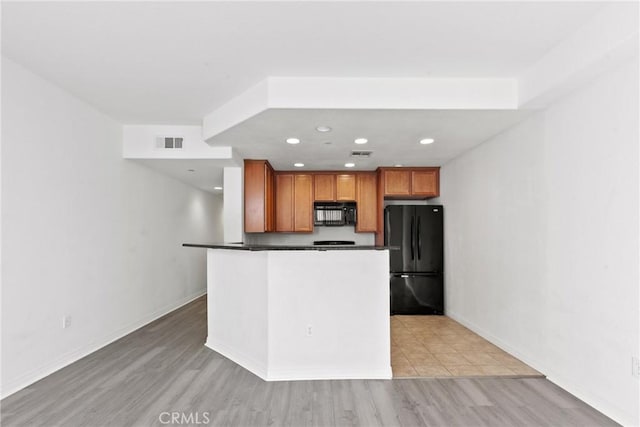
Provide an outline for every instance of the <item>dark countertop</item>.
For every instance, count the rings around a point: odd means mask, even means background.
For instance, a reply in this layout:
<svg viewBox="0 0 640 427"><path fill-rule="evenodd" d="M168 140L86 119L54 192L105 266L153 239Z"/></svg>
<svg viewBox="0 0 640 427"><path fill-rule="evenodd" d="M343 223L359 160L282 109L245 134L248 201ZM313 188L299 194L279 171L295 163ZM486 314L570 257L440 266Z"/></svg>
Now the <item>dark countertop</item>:
<svg viewBox="0 0 640 427"><path fill-rule="evenodd" d="M263 245L255 244L233 243L219 243L205 244L183 243L183 247L189 247L215 249L227 249L240 250L259 251L282 250L314 250L318 251L337 250L396 250L400 247L390 246L374 246L352 245Z"/></svg>

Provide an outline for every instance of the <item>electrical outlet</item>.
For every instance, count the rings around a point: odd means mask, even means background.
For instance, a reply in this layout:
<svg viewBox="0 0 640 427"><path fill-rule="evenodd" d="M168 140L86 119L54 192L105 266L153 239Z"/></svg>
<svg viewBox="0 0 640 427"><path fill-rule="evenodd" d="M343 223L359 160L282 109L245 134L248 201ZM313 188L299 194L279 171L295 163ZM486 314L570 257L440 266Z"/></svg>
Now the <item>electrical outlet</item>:
<svg viewBox="0 0 640 427"><path fill-rule="evenodd" d="M313 329L312 325L307 325L306 331L306 335L309 337L311 337L313 334Z"/></svg>
<svg viewBox="0 0 640 427"><path fill-rule="evenodd" d="M640 358L636 357L632 357L632 376L639 378L640 376Z"/></svg>
<svg viewBox="0 0 640 427"><path fill-rule="evenodd" d="M62 328L65 329L70 327L71 325L71 316L67 315L64 315L62 321Z"/></svg>

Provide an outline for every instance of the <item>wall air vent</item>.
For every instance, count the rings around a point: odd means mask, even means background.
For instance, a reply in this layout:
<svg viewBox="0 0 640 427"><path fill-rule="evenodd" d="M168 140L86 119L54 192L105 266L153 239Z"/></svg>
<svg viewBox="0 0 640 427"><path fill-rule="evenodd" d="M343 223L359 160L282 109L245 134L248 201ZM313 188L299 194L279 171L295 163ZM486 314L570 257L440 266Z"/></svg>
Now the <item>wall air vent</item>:
<svg viewBox="0 0 640 427"><path fill-rule="evenodd" d="M350 155L351 157L358 158L367 158L371 157L372 153L372 151L352 151Z"/></svg>
<svg viewBox="0 0 640 427"><path fill-rule="evenodd" d="M183 137L156 137L156 149L183 149Z"/></svg>

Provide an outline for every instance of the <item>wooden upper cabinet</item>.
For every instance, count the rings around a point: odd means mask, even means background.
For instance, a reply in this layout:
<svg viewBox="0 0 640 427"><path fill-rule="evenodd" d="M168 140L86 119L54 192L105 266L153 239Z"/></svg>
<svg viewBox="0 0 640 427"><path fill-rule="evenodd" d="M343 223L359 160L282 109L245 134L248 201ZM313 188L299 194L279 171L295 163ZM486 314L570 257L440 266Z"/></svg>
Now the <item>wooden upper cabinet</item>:
<svg viewBox="0 0 640 427"><path fill-rule="evenodd" d="M336 201L356 201L356 174L337 174L336 177Z"/></svg>
<svg viewBox="0 0 640 427"><path fill-rule="evenodd" d="M411 196L411 171L404 169L383 170L384 194L386 196Z"/></svg>
<svg viewBox="0 0 640 427"><path fill-rule="evenodd" d="M296 174L294 177L294 231L299 232L313 232L313 177L309 174Z"/></svg>
<svg viewBox="0 0 640 427"><path fill-rule="evenodd" d="M411 172L412 192L412 196L435 197L439 196L439 171L436 167L431 169L423 170L414 170Z"/></svg>
<svg viewBox="0 0 640 427"><path fill-rule="evenodd" d="M294 231L294 178L293 174L275 174L275 195L276 231L286 232L290 232Z"/></svg>
<svg viewBox="0 0 640 427"><path fill-rule="evenodd" d="M333 174L314 174L314 201L336 201L336 176Z"/></svg>
<svg viewBox="0 0 640 427"><path fill-rule="evenodd" d="M245 208L244 223L245 232L251 233L256 232L265 232L274 231L275 228L273 203L274 199L273 170L270 164L265 160L245 160L244 165L244 204Z"/></svg>
<svg viewBox="0 0 640 427"><path fill-rule="evenodd" d="M439 196L439 167L379 168L378 173L372 172L341 173L335 172L300 173L296 172L276 172L266 160L245 160L244 177L245 187L244 196L245 214L244 218L245 232L250 233L278 231L283 232L313 232L313 201L327 202L340 201L350 202L355 201L357 205L357 215L356 232L376 232L377 243L382 237L382 208L384 204L384 198L407 199L421 199Z"/></svg>
<svg viewBox="0 0 640 427"><path fill-rule="evenodd" d="M380 168L384 198L429 198L439 196L439 167L417 167L415 168Z"/></svg>
<svg viewBox="0 0 640 427"><path fill-rule="evenodd" d="M275 231L275 175L274 171L271 166L267 163L266 183L265 212L266 217L265 226L265 231L270 232Z"/></svg>
<svg viewBox="0 0 640 427"><path fill-rule="evenodd" d="M276 223L275 231L282 232L313 232L313 177L309 174L276 173L275 184L275 201Z"/></svg>
<svg viewBox="0 0 640 427"><path fill-rule="evenodd" d="M377 173L358 173L356 180L356 192L357 214L356 232L377 232L378 210L377 183Z"/></svg>
<svg viewBox="0 0 640 427"><path fill-rule="evenodd" d="M314 187L314 201L319 202L351 201L355 201L356 195L356 174L321 173L313 173Z"/></svg>

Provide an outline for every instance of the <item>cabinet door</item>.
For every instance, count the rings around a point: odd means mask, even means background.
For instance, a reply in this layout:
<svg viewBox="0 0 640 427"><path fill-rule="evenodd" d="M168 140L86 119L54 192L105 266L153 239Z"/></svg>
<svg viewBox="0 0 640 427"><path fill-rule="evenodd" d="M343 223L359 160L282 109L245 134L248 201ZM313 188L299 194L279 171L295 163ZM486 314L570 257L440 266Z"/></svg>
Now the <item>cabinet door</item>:
<svg viewBox="0 0 640 427"><path fill-rule="evenodd" d="M341 201L356 201L356 176L353 174L340 174L336 176L336 200Z"/></svg>
<svg viewBox="0 0 640 427"><path fill-rule="evenodd" d="M377 198L377 175L374 173L362 173L358 175L356 180L357 184L356 192L357 214L356 232L377 232L378 201Z"/></svg>
<svg viewBox="0 0 640 427"><path fill-rule="evenodd" d="M275 198L274 172L269 164L267 164L266 171L266 184L265 207L265 231L270 232L275 231L275 208L274 210Z"/></svg>
<svg viewBox="0 0 640 427"><path fill-rule="evenodd" d="M244 170L244 223L245 233L273 231L273 204L272 200L273 178L273 171L270 165L264 160L246 160Z"/></svg>
<svg viewBox="0 0 640 427"><path fill-rule="evenodd" d="M439 194L439 172L436 168L431 170L415 170L411 172L412 194L413 196L432 197L437 197Z"/></svg>
<svg viewBox="0 0 640 427"><path fill-rule="evenodd" d="M383 172L384 176L384 196L410 196L411 194L410 182L411 176L409 170L386 170Z"/></svg>
<svg viewBox="0 0 640 427"><path fill-rule="evenodd" d="M334 174L314 174L314 201L336 201L336 192L335 194L336 185L335 181L336 177Z"/></svg>
<svg viewBox="0 0 640 427"><path fill-rule="evenodd" d="M290 232L294 231L294 174L276 174L275 181L275 209L276 231L283 232Z"/></svg>
<svg viewBox="0 0 640 427"><path fill-rule="evenodd" d="M294 231L299 232L313 232L313 177L309 174L296 174L294 177Z"/></svg>

